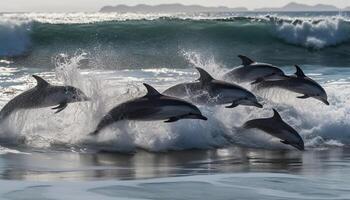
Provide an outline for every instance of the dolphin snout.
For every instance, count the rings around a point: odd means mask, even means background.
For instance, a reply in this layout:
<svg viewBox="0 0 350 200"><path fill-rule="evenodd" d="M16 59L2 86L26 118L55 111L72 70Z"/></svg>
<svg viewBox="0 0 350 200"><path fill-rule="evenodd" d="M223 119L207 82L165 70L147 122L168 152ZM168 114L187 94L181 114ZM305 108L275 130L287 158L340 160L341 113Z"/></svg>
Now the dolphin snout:
<svg viewBox="0 0 350 200"><path fill-rule="evenodd" d="M208 120L208 118L202 115L198 115L198 119L204 120Z"/></svg>
<svg viewBox="0 0 350 200"><path fill-rule="evenodd" d="M315 96L314 98L322 102L327 105L331 105L330 104L327 99L319 96Z"/></svg>
<svg viewBox="0 0 350 200"><path fill-rule="evenodd" d="M255 106L259 108L263 108L263 105L257 102L255 102L254 105Z"/></svg>
<svg viewBox="0 0 350 200"><path fill-rule="evenodd" d="M328 100L323 99L321 100L324 104L329 105L331 104L327 101Z"/></svg>
<svg viewBox="0 0 350 200"><path fill-rule="evenodd" d="M190 118L203 120L207 120L209 119L201 114L195 114L197 115L192 115L192 117Z"/></svg>
<svg viewBox="0 0 350 200"><path fill-rule="evenodd" d="M292 144L291 145L301 151L304 151L305 150L303 141L302 143Z"/></svg>
<svg viewBox="0 0 350 200"><path fill-rule="evenodd" d="M281 142L287 144L288 144L292 146L301 151L304 151L305 150L304 145L304 141L300 138L298 142L293 142L295 143L289 142Z"/></svg>

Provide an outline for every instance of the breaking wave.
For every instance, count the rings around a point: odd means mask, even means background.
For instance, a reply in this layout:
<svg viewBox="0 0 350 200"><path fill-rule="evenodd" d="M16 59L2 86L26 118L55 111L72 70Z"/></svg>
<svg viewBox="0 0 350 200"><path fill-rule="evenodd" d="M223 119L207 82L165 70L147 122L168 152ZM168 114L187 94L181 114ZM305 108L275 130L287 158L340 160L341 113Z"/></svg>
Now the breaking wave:
<svg viewBox="0 0 350 200"><path fill-rule="evenodd" d="M337 16L320 18L297 18L289 19L267 16L226 17L216 18L168 16L149 15L135 16L130 14L126 16L114 14L73 14L65 16L52 14L47 16L43 14L3 14L0 23L0 57L16 59L18 65L34 66L43 68L54 67L51 58L59 53L74 53L77 49L81 49L90 54L105 60L104 67L116 69L141 68L159 68L163 67L182 68L188 66L188 62L183 57L180 52L192 50L216 56L227 65L232 65L236 55L245 52L251 52L253 57L278 64L286 64L286 61L293 59L294 62L301 64L317 64L337 66L347 66L350 60L344 55L350 47L350 23L347 18ZM298 58L302 55L303 59Z"/></svg>

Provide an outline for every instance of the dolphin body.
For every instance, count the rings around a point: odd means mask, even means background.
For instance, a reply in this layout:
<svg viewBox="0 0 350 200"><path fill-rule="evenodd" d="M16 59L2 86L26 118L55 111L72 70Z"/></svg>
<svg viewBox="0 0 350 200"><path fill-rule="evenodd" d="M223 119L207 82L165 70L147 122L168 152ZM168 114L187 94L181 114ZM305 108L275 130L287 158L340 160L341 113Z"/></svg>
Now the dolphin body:
<svg viewBox="0 0 350 200"><path fill-rule="evenodd" d="M15 111L23 109L43 108L45 107L56 106L51 109L58 110L54 113L58 113L65 109L69 103L77 102L82 101L86 101L90 100L80 89L70 86L55 86L50 84L42 78L38 76L34 75L32 76L37 80L37 85L33 88L26 91L20 94L11 100L1 109L0 114L0 121L6 119L9 115Z"/></svg>
<svg viewBox="0 0 350 200"><path fill-rule="evenodd" d="M229 108L233 108L239 105L254 106L261 108L263 107L257 100L255 95L241 86L231 83L214 79L210 74L201 68L195 68L199 71L200 77L197 82L183 83L174 86L169 88L162 93L164 94L181 98L189 98L193 103L200 104L208 105L210 106L226 104L232 104L226 107Z"/></svg>
<svg viewBox="0 0 350 200"><path fill-rule="evenodd" d="M249 58L245 56L241 55L237 56L242 60L242 65L239 66L228 72L223 76L224 80L226 80L239 83L242 82L246 82L257 83L263 80L276 80L283 79L285 74L282 70L277 67L270 64L256 62Z"/></svg>
<svg viewBox="0 0 350 200"><path fill-rule="evenodd" d="M278 112L274 109L273 110L274 114L273 117L269 118L255 119L248 121L243 125L243 128L248 129L258 129L263 131L271 135L280 139L281 139L281 143L293 146L299 150L304 150L304 144L303 140L296 130L283 121L281 117Z"/></svg>
<svg viewBox="0 0 350 200"><path fill-rule="evenodd" d="M90 133L90 135L96 135L103 129L113 123L124 120L149 121L166 120L165 123L175 122L181 119L196 119L207 120L207 118L201 114L200 110L194 105L183 100L173 97L166 96L161 94L155 89L151 86L144 83L144 85L148 91L146 95L142 97L131 100L120 104L107 113L98 124L94 132Z"/></svg>
<svg viewBox="0 0 350 200"><path fill-rule="evenodd" d="M302 96L300 96L296 97L302 99L313 98L319 100L324 103L324 104L329 105L329 103L327 99L327 95L324 89L315 81L305 75L301 68L297 65L295 65L296 69L296 71L294 75L290 76L286 76L286 78L282 80L268 81L264 80L257 85L257 89L278 88L284 89L290 91L300 94L302 94Z"/></svg>

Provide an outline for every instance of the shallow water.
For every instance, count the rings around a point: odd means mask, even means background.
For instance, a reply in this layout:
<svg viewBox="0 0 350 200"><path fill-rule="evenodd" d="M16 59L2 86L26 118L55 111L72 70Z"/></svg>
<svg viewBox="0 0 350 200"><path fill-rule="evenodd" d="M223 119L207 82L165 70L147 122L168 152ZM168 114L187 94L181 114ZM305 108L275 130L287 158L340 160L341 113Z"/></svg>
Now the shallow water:
<svg viewBox="0 0 350 200"><path fill-rule="evenodd" d="M251 149L232 147L213 150L194 150L177 152L157 153L152 153L141 151L135 154L101 153L50 152L10 153L0 156L1 167L0 171L1 185L0 194L1 198L10 199L67 199L82 198L93 199L97 198L108 199L228 199L236 198L243 199L349 199L350 190L348 177L350 173L349 167L350 151L342 148L329 150L316 150L303 152L291 151L271 151L259 149Z"/></svg>

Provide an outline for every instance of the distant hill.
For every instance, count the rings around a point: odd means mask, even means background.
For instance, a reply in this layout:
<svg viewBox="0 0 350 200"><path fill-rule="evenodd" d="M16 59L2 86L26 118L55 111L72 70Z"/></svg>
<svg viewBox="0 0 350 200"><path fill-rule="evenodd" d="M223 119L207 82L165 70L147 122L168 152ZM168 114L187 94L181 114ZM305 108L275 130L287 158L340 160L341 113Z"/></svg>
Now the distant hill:
<svg viewBox="0 0 350 200"><path fill-rule="evenodd" d="M339 8L336 7L332 5L321 4L313 5L300 4L298 3L292 2L280 8L261 8L253 10L255 11L260 11L269 12L267 11L282 12L292 11L296 12L311 11L339 11Z"/></svg>
<svg viewBox="0 0 350 200"><path fill-rule="evenodd" d="M208 7L197 5L193 5L171 4L163 4L152 6L151 5L139 4L140 5L130 6L125 5L109 6L101 7L100 12L119 12L126 13L124 12L149 13L169 13L184 12L188 13L197 12L227 12L244 11L248 11L248 9L243 7L233 8L226 7L222 6L218 7Z"/></svg>
<svg viewBox="0 0 350 200"><path fill-rule="evenodd" d="M342 10L350 11L350 7L347 7Z"/></svg>

